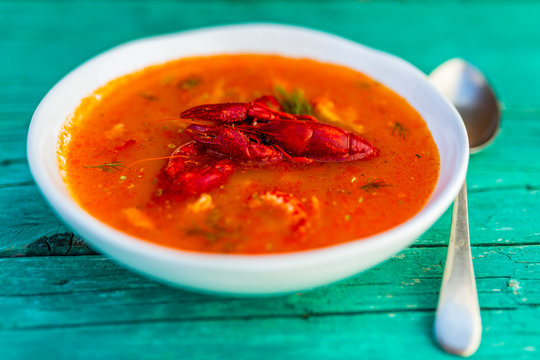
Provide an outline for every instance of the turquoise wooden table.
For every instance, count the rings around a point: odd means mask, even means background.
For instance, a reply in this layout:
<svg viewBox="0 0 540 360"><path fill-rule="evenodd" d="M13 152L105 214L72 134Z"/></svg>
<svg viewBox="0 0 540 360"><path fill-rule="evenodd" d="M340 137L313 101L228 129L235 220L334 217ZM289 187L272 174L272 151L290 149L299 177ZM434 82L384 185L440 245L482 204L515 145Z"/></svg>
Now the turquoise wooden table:
<svg viewBox="0 0 540 360"><path fill-rule="evenodd" d="M346 2L290 1L128 2L54 1L32 2L2 1L0 7L0 359L179 359L271 359L275 358L340 359L443 359L452 357L440 351L432 339L431 330L445 258L450 222L450 211L408 249L370 270L342 282L316 290L272 298L226 298L207 296L164 286L130 272L90 248L58 221L42 198L29 173L25 155L26 134L30 118L40 99L61 77L88 58L119 43L140 37L211 25L255 21L283 22L321 29L403 57L427 73L450 57L460 56L479 66L487 75L504 105L502 131L493 145L471 159L468 176L472 249L484 329L482 343L474 359L540 359L540 60L540 3L512 1L484 2Z"/></svg>

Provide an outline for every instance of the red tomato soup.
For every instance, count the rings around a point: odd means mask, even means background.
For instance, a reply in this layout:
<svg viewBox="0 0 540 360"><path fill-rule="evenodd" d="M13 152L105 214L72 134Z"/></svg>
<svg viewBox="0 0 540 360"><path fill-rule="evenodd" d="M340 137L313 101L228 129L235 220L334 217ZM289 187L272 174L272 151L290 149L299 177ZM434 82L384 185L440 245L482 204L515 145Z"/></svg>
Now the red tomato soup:
<svg viewBox="0 0 540 360"><path fill-rule="evenodd" d="M147 241L168 247L201 252L253 254L282 253L319 248L363 238L390 229L414 216L426 203L436 184L440 167L437 147L423 119L403 98L368 76L345 67L308 60L265 55L246 54L188 58L150 67L112 81L84 100L66 124L59 138L58 158L65 181L75 200L91 215L114 228ZM209 156L185 155L179 159L190 166L185 172L198 185L208 177L201 169L215 170L217 161L235 165L232 175L215 188L180 196L168 188L164 170L173 159L172 152L193 140L186 128L196 120L182 120L178 114L196 105L235 102L248 103L264 95L273 95L287 108L300 107L300 112L312 114L319 122L332 125L361 136L379 150L377 156L357 161L309 161L310 153L301 161L292 161L285 156L279 161L242 161L211 151L214 163L204 164ZM252 142L278 149L274 140L257 132L253 125L254 130L242 132ZM195 149L206 149L204 144Z"/></svg>

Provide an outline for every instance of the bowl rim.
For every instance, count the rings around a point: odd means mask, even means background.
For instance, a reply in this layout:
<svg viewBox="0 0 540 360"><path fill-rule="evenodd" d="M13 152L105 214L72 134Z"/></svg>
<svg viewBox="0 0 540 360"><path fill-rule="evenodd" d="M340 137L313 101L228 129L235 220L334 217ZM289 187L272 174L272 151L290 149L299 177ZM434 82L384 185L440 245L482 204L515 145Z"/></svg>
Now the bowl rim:
<svg viewBox="0 0 540 360"><path fill-rule="evenodd" d="M408 220L390 229L370 236L320 248L287 253L267 254L226 254L206 253L177 249L153 243L130 235L101 222L88 213L70 196L66 196L58 191L44 164L40 160L40 122L46 121L44 112L47 102L58 93L60 86L69 82L75 73L83 72L88 65L129 47L151 42L182 36L196 35L208 32L221 32L231 30L240 30L248 32L271 31L284 31L312 36L349 46L359 47L388 58L418 78L426 78L425 74L406 61L396 56L366 46L333 34L299 26L270 23L246 23L207 27L138 39L124 43L107 50L83 63L70 72L54 85L41 101L33 114L28 133L27 148L27 156L31 172L41 192L57 214L66 224L102 251L106 244L142 256L151 256L162 260L180 262L189 266L219 269L224 268L259 272L274 269L284 269L327 262L383 247L400 245L398 251L407 246L432 225L449 207L465 180L468 163L469 150L466 130L456 109L430 84L434 96L438 96L448 106L459 123L456 128L461 147L456 150L457 168L450 181L437 198L432 199L433 193L418 213ZM401 234L414 234L413 238L404 243Z"/></svg>

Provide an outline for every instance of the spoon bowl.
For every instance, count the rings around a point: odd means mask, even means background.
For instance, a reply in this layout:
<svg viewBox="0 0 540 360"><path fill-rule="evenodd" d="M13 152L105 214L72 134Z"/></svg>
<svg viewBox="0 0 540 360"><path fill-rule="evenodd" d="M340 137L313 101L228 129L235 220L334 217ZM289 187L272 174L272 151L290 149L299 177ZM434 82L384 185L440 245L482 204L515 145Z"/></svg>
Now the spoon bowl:
<svg viewBox="0 0 540 360"><path fill-rule="evenodd" d="M452 102L460 114L467 129L470 149L470 153L475 153L481 150L490 144L497 135L500 127L501 111L494 92L488 83L484 75L474 66L461 59L456 58L443 63L432 72L429 77L431 83L445 96Z"/></svg>

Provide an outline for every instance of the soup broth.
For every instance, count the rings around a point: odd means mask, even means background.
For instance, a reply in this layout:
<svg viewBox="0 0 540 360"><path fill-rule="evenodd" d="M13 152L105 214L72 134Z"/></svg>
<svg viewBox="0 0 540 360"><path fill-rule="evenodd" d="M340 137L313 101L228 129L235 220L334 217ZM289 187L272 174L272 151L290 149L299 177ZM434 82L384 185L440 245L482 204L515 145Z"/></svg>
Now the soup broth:
<svg viewBox="0 0 540 360"><path fill-rule="evenodd" d="M84 100L66 124L59 140L58 158L65 181L75 200L91 215L110 226L147 241L173 248L200 252L250 254L282 253L318 248L364 238L395 227L415 215L427 201L435 186L439 171L439 154L430 132L418 112L399 95L366 75L345 67L304 59L294 59L277 56L244 54L188 58L150 67L112 81ZM190 122L179 118L181 112L196 105L232 102L249 102L263 95L281 95L285 93L304 99L318 120L361 135L378 149L378 156L367 160L305 163L289 161L240 164L225 184L205 193L178 199L165 191L159 176L175 149L192 140L184 131Z"/></svg>

